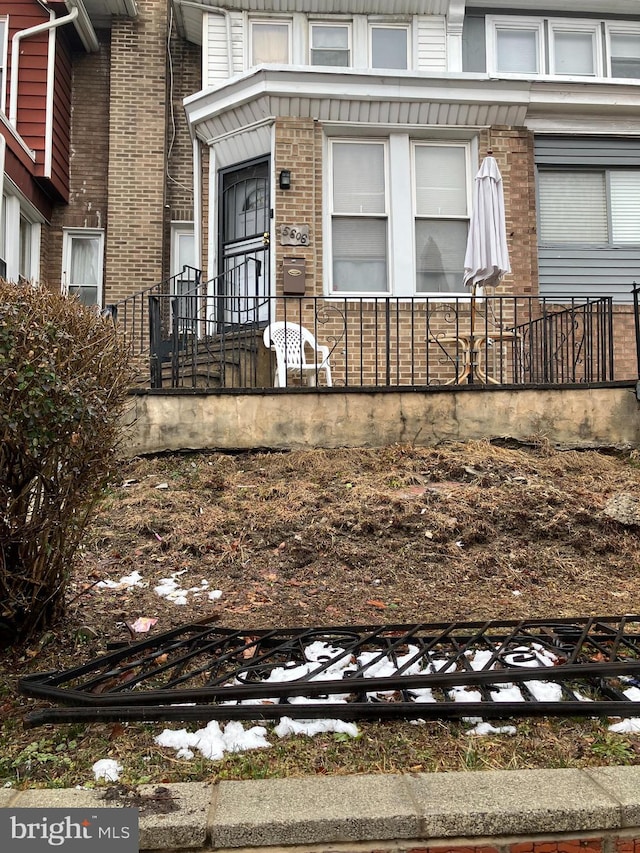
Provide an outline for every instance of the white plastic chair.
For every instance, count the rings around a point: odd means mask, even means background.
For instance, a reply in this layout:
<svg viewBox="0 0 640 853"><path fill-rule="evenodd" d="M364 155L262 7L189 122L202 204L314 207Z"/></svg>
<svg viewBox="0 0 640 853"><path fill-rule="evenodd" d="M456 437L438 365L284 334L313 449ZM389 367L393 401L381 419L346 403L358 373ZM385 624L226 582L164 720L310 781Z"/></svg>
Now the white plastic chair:
<svg viewBox="0 0 640 853"><path fill-rule="evenodd" d="M329 362L329 348L318 344L310 331L300 325L290 322L276 321L265 328L263 338L265 347L274 350L276 355L276 368L274 380L274 387L286 387L288 377L297 378L311 386L316 386L319 372L324 371L326 386L332 386L331 368ZM308 351L312 357L310 361Z"/></svg>

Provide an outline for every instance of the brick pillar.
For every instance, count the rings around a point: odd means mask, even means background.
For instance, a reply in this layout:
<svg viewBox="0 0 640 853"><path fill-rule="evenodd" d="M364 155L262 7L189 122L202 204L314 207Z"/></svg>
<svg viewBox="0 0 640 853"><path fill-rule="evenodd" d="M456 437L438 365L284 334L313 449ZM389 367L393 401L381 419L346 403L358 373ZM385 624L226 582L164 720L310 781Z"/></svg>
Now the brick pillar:
<svg viewBox="0 0 640 853"><path fill-rule="evenodd" d="M108 223L106 239L105 286L106 302L113 302L163 280L162 258L166 216L165 203L166 116L167 106L166 44L168 19L166 5L152 0L139 0L140 15L137 20L114 19L111 41L110 113L108 172Z"/></svg>

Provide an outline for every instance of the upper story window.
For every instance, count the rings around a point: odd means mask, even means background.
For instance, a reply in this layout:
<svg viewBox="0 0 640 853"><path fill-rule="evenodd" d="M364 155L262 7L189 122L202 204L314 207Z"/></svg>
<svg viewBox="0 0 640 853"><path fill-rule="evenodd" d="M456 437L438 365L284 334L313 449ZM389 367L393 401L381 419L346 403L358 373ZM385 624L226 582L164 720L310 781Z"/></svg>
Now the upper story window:
<svg viewBox="0 0 640 853"><path fill-rule="evenodd" d="M250 54L252 66L265 63L289 64L291 55L291 25L289 21L266 20L262 21L253 20L250 26Z"/></svg>
<svg viewBox="0 0 640 853"><path fill-rule="evenodd" d="M612 24L601 21L576 19L486 16L487 70L492 73L534 76L547 74L561 76L640 78L640 27L636 24Z"/></svg>
<svg viewBox="0 0 640 853"><path fill-rule="evenodd" d="M387 69L408 69L408 37L409 31L406 26L387 26L380 24L370 26L370 64L372 68Z"/></svg>
<svg viewBox="0 0 640 853"><path fill-rule="evenodd" d="M622 78L631 78L640 79L640 25L633 26L629 25L622 27L618 25L610 24L607 27L607 54L609 61L608 73L613 77Z"/></svg>
<svg viewBox="0 0 640 853"><path fill-rule="evenodd" d="M550 21L549 26L549 42L550 48L549 67L550 73L561 75L592 76L601 75L600 43L597 23L558 22Z"/></svg>
<svg viewBox="0 0 640 853"><path fill-rule="evenodd" d="M493 50L489 52L494 58L495 70L502 73L537 74L542 73L543 68L542 59L543 30L541 22L531 21L524 19L495 19L490 33Z"/></svg>
<svg viewBox="0 0 640 853"><path fill-rule="evenodd" d="M327 23L312 23L310 31L310 55L311 65L318 66L328 66L349 67L351 63L351 28L349 24Z"/></svg>

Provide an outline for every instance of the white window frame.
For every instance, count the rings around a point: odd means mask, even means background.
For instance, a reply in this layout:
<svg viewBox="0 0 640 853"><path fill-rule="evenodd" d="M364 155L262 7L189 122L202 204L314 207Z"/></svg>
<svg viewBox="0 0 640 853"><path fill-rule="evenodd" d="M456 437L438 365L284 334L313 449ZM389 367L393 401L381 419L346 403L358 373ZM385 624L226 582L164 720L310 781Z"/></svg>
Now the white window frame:
<svg viewBox="0 0 640 853"><path fill-rule="evenodd" d="M394 69L397 70L409 70L412 66L411 48L412 42L410 37L411 29L408 24L401 24L385 23L381 21L369 22L368 29L368 67L372 69L381 70L395 70L393 69L388 69L384 66L373 66L373 31L377 29L396 30L404 30L406 38L406 64L405 69Z"/></svg>
<svg viewBox="0 0 640 853"><path fill-rule="evenodd" d="M9 20L8 16L0 16L0 20L4 25L3 31L0 37L0 111L6 114L6 95L8 46Z"/></svg>
<svg viewBox="0 0 640 853"><path fill-rule="evenodd" d="M353 25L351 20L339 19L335 20L313 20L309 21L309 50L308 57L309 65L319 68L348 68L353 67L354 57L353 34ZM313 61L313 50L323 50L314 47L313 34L314 28L346 28L348 36L347 40L348 62L346 66L336 66L314 65Z"/></svg>
<svg viewBox="0 0 640 853"><path fill-rule="evenodd" d="M611 40L611 35L634 36L640 37L640 23L631 23L605 22L606 55L607 59L606 75L611 78L621 80L631 80L639 78L626 78L614 77L612 70L612 56L613 54Z"/></svg>
<svg viewBox="0 0 640 853"><path fill-rule="evenodd" d="M328 253L328 294L332 296L349 297L377 297L390 295L393 291L391 265L390 215L389 184L389 175L390 163L388 138L375 137L332 137L329 141L328 175L329 185L328 226L325 230ZM387 267L387 289L383 291L351 291L344 289L335 289L333 278L333 266L332 227L334 219L346 219L360 218L367 220L376 219L386 221L387 243L386 249ZM337 144L377 144L383 147L384 188L385 198L385 211L380 213L368 213L360 214L352 212L336 212L334 203L333 182L334 160L332 147Z"/></svg>
<svg viewBox="0 0 640 853"><path fill-rule="evenodd" d="M40 250L42 217L11 181L5 178L4 183L4 195L6 199L4 206L5 217L2 226L5 230L6 274L7 280L16 282L20 280L27 280L34 283L38 283L40 276ZM29 247L30 267L26 275L21 275L21 249L20 228L22 218L30 225L30 243Z"/></svg>
<svg viewBox="0 0 640 853"><path fill-rule="evenodd" d="M463 282L464 269L461 269L460 282L460 289L456 291L417 291L417 272L415 235L416 221L421 220L428 220L460 222L467 222L467 233L471 215L473 179L471 169L471 142L455 140L419 140L413 139L411 143L411 156L412 214L413 258L414 259L413 290L415 294L421 296L433 296L452 299L459 295L468 296L468 291ZM446 214L442 215L420 214L417 209L416 162L416 151L418 147L423 148L460 148L464 150L465 160L465 193L466 214Z"/></svg>
<svg viewBox="0 0 640 853"><path fill-rule="evenodd" d="M282 26L286 26L287 30L287 45L288 57L284 64L291 64L292 60L293 43L292 34L293 22L291 18L277 17L262 17L258 18L249 18L249 36L247 48L247 54L245 67L250 68L263 63L254 63L253 56L254 26L258 25Z"/></svg>
<svg viewBox="0 0 640 853"><path fill-rule="evenodd" d="M96 299L96 305L102 308L104 295L104 256L105 234L104 229L94 228L64 228L63 233L63 242L62 265L61 288L62 292L68 294L70 285L69 280L69 271L71 267L73 242L74 238L90 238L97 237L100 242L98 257L97 290Z"/></svg>
<svg viewBox="0 0 640 853"><path fill-rule="evenodd" d="M468 222L470 217L473 180L473 167L478 155L477 137L459 138L444 136L432 137L409 136L408 132L400 131L378 136L333 136L325 138L325 155L327 166L324 185L326 202L324 215L325 233L324 249L325 295L349 298L369 298L390 295L402 298L437 296L440 301L451 301L469 296L461 274L459 292L417 292L416 250L415 242L416 198L414 168L414 146L426 145L450 147L455 146L465 147L467 217L450 216L445 218L457 221L464 219ZM333 252L331 243L333 212L333 171L332 144L337 142L377 142L385 144L385 203L387 226L387 254L388 288L386 293L379 291L366 292L333 289Z"/></svg>
<svg viewBox="0 0 640 853"><path fill-rule="evenodd" d="M603 76L601 25L600 21L595 21L553 18L548 20L548 31L549 71L551 75L565 78L570 77L580 77L595 78ZM556 71L555 33L576 33L592 35L592 44L593 74L570 74Z"/></svg>
<svg viewBox="0 0 640 853"><path fill-rule="evenodd" d="M545 74L545 43L544 22L543 18L491 16L486 16L487 35L487 65L489 73L505 76L523 78L537 77ZM499 70L497 66L498 48L498 30L533 30L537 32L537 55L538 71L518 73Z"/></svg>

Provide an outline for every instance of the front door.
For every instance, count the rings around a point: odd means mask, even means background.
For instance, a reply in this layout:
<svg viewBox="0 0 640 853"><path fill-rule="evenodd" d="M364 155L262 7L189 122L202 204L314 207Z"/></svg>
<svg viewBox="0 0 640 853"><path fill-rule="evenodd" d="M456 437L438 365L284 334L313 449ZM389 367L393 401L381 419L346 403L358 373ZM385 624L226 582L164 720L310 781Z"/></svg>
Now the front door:
<svg viewBox="0 0 640 853"><path fill-rule="evenodd" d="M262 159L223 171L220 178L221 246L221 260L219 296L221 304L220 316L225 324L240 325L267 323L269 315L269 299L270 292L269 269L270 208L269 187L269 158Z"/></svg>

